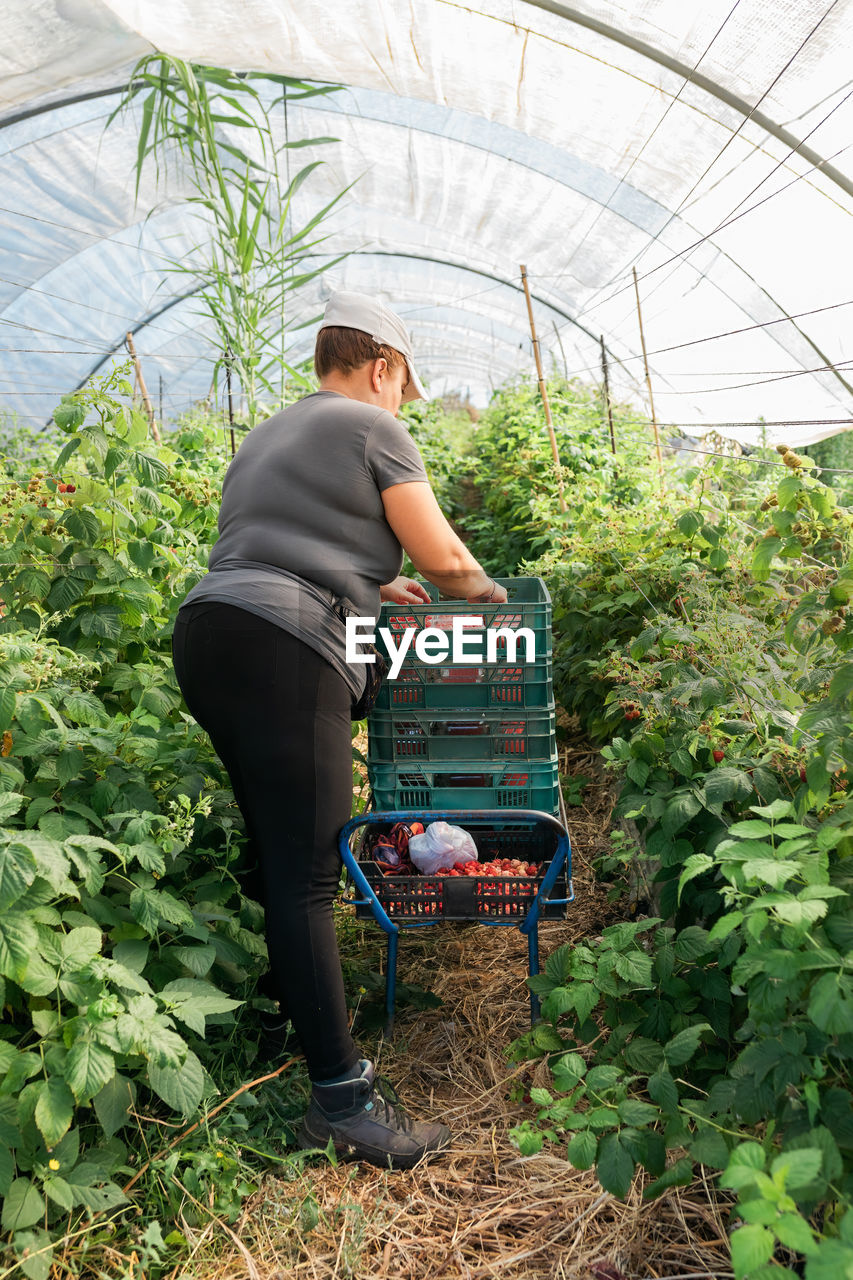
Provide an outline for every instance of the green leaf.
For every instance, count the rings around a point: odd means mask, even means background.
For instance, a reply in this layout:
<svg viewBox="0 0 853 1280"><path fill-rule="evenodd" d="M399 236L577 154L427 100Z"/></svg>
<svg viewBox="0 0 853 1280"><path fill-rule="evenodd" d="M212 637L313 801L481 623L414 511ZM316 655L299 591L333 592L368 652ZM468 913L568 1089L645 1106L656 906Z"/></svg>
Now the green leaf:
<svg viewBox="0 0 853 1280"><path fill-rule="evenodd" d="M745 838L766 838L772 836L773 829L769 823L756 819L748 819L733 824L729 829L729 835Z"/></svg>
<svg viewBox="0 0 853 1280"><path fill-rule="evenodd" d="M91 511L85 508L75 507L66 512L62 522L71 537L89 546L96 542L100 534L101 526L98 517Z"/></svg>
<svg viewBox="0 0 853 1280"><path fill-rule="evenodd" d="M699 1023L684 1029L671 1038L664 1046L664 1056L669 1067L682 1065L693 1057L697 1050L703 1033L713 1031L709 1023Z"/></svg>
<svg viewBox="0 0 853 1280"><path fill-rule="evenodd" d="M827 909L825 901L791 900L773 903L772 908L777 916L786 923L796 927L803 927L814 923L825 916Z"/></svg>
<svg viewBox="0 0 853 1280"><path fill-rule="evenodd" d="M617 1113L624 1124L639 1128L652 1123L660 1118L660 1113L657 1107L635 1098L625 1098L618 1104Z"/></svg>
<svg viewBox="0 0 853 1280"><path fill-rule="evenodd" d="M596 1175L602 1187L616 1196L625 1199L630 1189L635 1169L635 1161L622 1145L619 1133L610 1133L601 1139L596 1165Z"/></svg>
<svg viewBox="0 0 853 1280"><path fill-rule="evenodd" d="M96 636L111 640L118 640L122 633L121 611L115 606L109 605L101 605L93 610L81 611L78 616L81 630L85 635Z"/></svg>
<svg viewBox="0 0 853 1280"><path fill-rule="evenodd" d="M761 539L753 555L752 566L753 575L760 581L765 580L769 574L769 570L772 560L782 548L782 539L774 535Z"/></svg>
<svg viewBox="0 0 853 1280"><path fill-rule="evenodd" d="M53 1264L53 1243L50 1235L44 1228L31 1231L19 1232L14 1236L15 1251L20 1257L20 1270L27 1280L48 1280Z"/></svg>
<svg viewBox="0 0 853 1280"><path fill-rule="evenodd" d="M139 887L130 892L130 910L135 920L152 936L156 933L161 923L166 923L181 926L192 926L193 922L192 914L187 906L164 890L156 890Z"/></svg>
<svg viewBox="0 0 853 1280"><path fill-rule="evenodd" d="M763 1148L755 1142L741 1142L733 1151L729 1161L720 1179L720 1186L737 1190L754 1183L759 1174L763 1174L766 1162Z"/></svg>
<svg viewBox="0 0 853 1280"><path fill-rule="evenodd" d="M530 1098L532 1103L539 1107L548 1107L555 1101L548 1090L540 1087L534 1087L530 1089Z"/></svg>
<svg viewBox="0 0 853 1280"><path fill-rule="evenodd" d="M554 1028L545 1024L539 1024L533 1030L533 1040L536 1047L547 1052L559 1052L565 1047L562 1039Z"/></svg>
<svg viewBox="0 0 853 1280"><path fill-rule="evenodd" d="M69 1172L67 1180L76 1204L81 1206L93 1214L104 1212L126 1202L126 1197L117 1185L105 1179L105 1173L101 1166L84 1161Z"/></svg>
<svg viewBox="0 0 853 1280"><path fill-rule="evenodd" d="M693 1159L707 1166L717 1169L724 1169L728 1163L730 1155L730 1149L721 1133L711 1129L701 1131L690 1145L690 1154Z"/></svg>
<svg viewBox="0 0 853 1280"><path fill-rule="evenodd" d="M617 951L613 953L613 966L619 977L635 986L644 987L649 987L653 986L652 973L652 958L644 952L637 950L623 953Z"/></svg>
<svg viewBox="0 0 853 1280"><path fill-rule="evenodd" d="M809 1258L806 1263L805 1280L850 1280L853 1275L853 1246L839 1240L822 1240L819 1253Z"/></svg>
<svg viewBox="0 0 853 1280"><path fill-rule="evenodd" d="M16 591L26 598L38 601L44 600L50 590L51 579L44 571L33 568L25 568L16 576L13 586Z"/></svg>
<svg viewBox="0 0 853 1280"><path fill-rule="evenodd" d="M647 1186L643 1192L644 1199L653 1199L672 1187L689 1185L693 1178L693 1163L688 1157L683 1157L678 1160L657 1179Z"/></svg>
<svg viewBox="0 0 853 1280"><path fill-rule="evenodd" d="M658 1069L663 1063L663 1050L661 1045L655 1040L645 1037L633 1036L624 1051L626 1061L631 1068L643 1074L650 1075Z"/></svg>
<svg viewBox="0 0 853 1280"><path fill-rule="evenodd" d="M750 806L751 811L756 813L759 817L769 819L775 822L786 816L795 817L795 810L790 800L779 797L766 806Z"/></svg>
<svg viewBox="0 0 853 1280"><path fill-rule="evenodd" d="M545 974L555 986L565 985L571 973L572 949L568 944L563 944L552 952L548 957L545 964Z"/></svg>
<svg viewBox="0 0 853 1280"><path fill-rule="evenodd" d="M562 1092L570 1092L584 1076L587 1068L584 1060L579 1054L570 1052L563 1054L552 1062L552 1072L555 1088Z"/></svg>
<svg viewBox="0 0 853 1280"><path fill-rule="evenodd" d="M848 698L853 692L853 662L848 661L837 669L830 682L829 693L831 698Z"/></svg>
<svg viewBox="0 0 853 1280"><path fill-rule="evenodd" d="M702 528L704 521L701 514L692 510L683 513L678 519L676 523L678 528L686 537L691 538Z"/></svg>
<svg viewBox="0 0 853 1280"><path fill-rule="evenodd" d="M648 1078L647 1087L650 1096L665 1113L675 1114L678 1108L679 1095L676 1083L670 1072L663 1068L659 1068L655 1073Z"/></svg>
<svg viewBox="0 0 853 1280"><path fill-rule="evenodd" d="M571 1164L579 1170L586 1170L592 1167L595 1162L598 1145L598 1141L593 1133L588 1130L581 1130L573 1135L567 1147L567 1156Z"/></svg>
<svg viewBox="0 0 853 1280"><path fill-rule="evenodd" d="M785 1190L806 1187L819 1176L823 1162L823 1152L814 1146L785 1151L775 1158L770 1167L771 1176L784 1179Z"/></svg>
<svg viewBox="0 0 853 1280"><path fill-rule="evenodd" d="M195 1112L201 1102L204 1092L204 1073L200 1061L193 1052L189 1051L182 1067L157 1067L150 1063L148 1073L151 1086L161 1099L186 1118Z"/></svg>
<svg viewBox="0 0 853 1280"><path fill-rule="evenodd" d="M511 1135L521 1155L525 1157L537 1154L542 1148L544 1144L544 1137L542 1133L519 1127L513 1130Z"/></svg>
<svg viewBox="0 0 853 1280"><path fill-rule="evenodd" d="M738 910L729 913L719 918L715 923L709 933L709 941L723 940L741 924L744 918L744 913Z"/></svg>
<svg viewBox="0 0 853 1280"><path fill-rule="evenodd" d="M86 577L61 572L53 581L46 603L48 609L52 612L65 613L89 590L90 582Z"/></svg>
<svg viewBox="0 0 853 1280"><path fill-rule="evenodd" d="M25 802L26 797L19 793L12 791L0 793L0 822L4 822L17 813Z"/></svg>
<svg viewBox="0 0 853 1280"><path fill-rule="evenodd" d="M81 436L73 436L62 449L58 455L53 465L53 469L55 473L59 474L66 463L79 447L81 443Z"/></svg>
<svg viewBox="0 0 853 1280"><path fill-rule="evenodd" d="M41 1091L35 1110L35 1120L49 1150L53 1148L61 1139L70 1127L73 1116L74 1100L71 1091L65 1081L57 1076L51 1076L45 1083Z"/></svg>
<svg viewBox="0 0 853 1280"><path fill-rule="evenodd" d="M76 926L68 933L63 936L61 942L61 949L64 969L76 969L84 966L100 953L102 942L102 936L99 929L82 926Z"/></svg>
<svg viewBox="0 0 853 1280"><path fill-rule="evenodd" d="M678 833L701 809L701 801L691 792L677 794L671 798L661 819L661 826L665 835L671 837Z"/></svg>
<svg viewBox="0 0 853 1280"><path fill-rule="evenodd" d="M53 415L54 421L60 429L69 433L76 430L83 422L85 418L85 407L78 402L65 398L55 410Z"/></svg>
<svg viewBox="0 0 853 1280"><path fill-rule="evenodd" d="M676 937L674 947L676 959L685 962L694 961L714 950L708 931L697 925L693 925L681 930Z"/></svg>
<svg viewBox="0 0 853 1280"><path fill-rule="evenodd" d="M13 1181L4 1200L0 1220L3 1230L10 1231L20 1230L32 1226L41 1219L45 1211L45 1201L28 1178L20 1177Z"/></svg>
<svg viewBox="0 0 853 1280"><path fill-rule="evenodd" d="M737 1280L741 1280L772 1257L775 1243L773 1232L764 1226L755 1224L742 1227L732 1233L730 1242L733 1267Z"/></svg>
<svg viewBox="0 0 853 1280"><path fill-rule="evenodd" d="M216 951L212 946L206 945L190 947L183 946L170 949L166 954L173 956L192 973L198 977L204 977L209 971L216 959Z"/></svg>
<svg viewBox="0 0 853 1280"><path fill-rule="evenodd" d="M97 727L105 726L111 723L110 717L101 701L92 693L78 690L68 694L64 703L64 711L67 718L72 721L81 725Z"/></svg>
<svg viewBox="0 0 853 1280"><path fill-rule="evenodd" d="M34 926L29 918L25 916L17 917L13 914L2 914L0 918L0 975L16 980L26 970L30 957L38 950L38 939Z"/></svg>
<svg viewBox="0 0 853 1280"><path fill-rule="evenodd" d="M682 890L688 882L715 866L715 859L708 855L700 853L692 855L687 859L678 882L678 900L680 904Z"/></svg>
<svg viewBox="0 0 853 1280"><path fill-rule="evenodd" d="M782 888L786 882L802 870L802 864L798 862L779 861L771 858L749 859L741 865L743 874L748 880L777 889Z"/></svg>
<svg viewBox="0 0 853 1280"><path fill-rule="evenodd" d="M130 1110L135 1103L136 1089L132 1081L117 1072L93 1098L93 1104L100 1124L107 1138L111 1138L126 1122Z"/></svg>
<svg viewBox="0 0 853 1280"><path fill-rule="evenodd" d="M24 894L35 878L37 870L35 858L32 851L16 843L0 848L0 911L5 911Z"/></svg>
<svg viewBox="0 0 853 1280"><path fill-rule="evenodd" d="M14 1177L15 1169L14 1160L10 1148L4 1143L0 1143L0 1198L4 1197L7 1193Z"/></svg>
<svg viewBox="0 0 853 1280"><path fill-rule="evenodd" d="M6 685L0 692L0 733L10 728L14 716L17 699L17 692L13 685Z"/></svg>
<svg viewBox="0 0 853 1280"><path fill-rule="evenodd" d="M813 1234L807 1222L797 1214L782 1214L775 1221L773 1228L778 1239L788 1248L800 1253L807 1254L813 1253L818 1248Z"/></svg>
<svg viewBox="0 0 853 1280"><path fill-rule="evenodd" d="M115 1072L115 1062L112 1052L104 1047L90 1040L80 1039L74 1043L68 1053L66 1069L66 1078L77 1102L87 1102L111 1080Z"/></svg>
<svg viewBox="0 0 853 1280"><path fill-rule="evenodd" d="M735 799L744 799L753 794L753 785L749 775L740 769L719 765L706 775L704 786L704 792L708 803L717 807Z"/></svg>

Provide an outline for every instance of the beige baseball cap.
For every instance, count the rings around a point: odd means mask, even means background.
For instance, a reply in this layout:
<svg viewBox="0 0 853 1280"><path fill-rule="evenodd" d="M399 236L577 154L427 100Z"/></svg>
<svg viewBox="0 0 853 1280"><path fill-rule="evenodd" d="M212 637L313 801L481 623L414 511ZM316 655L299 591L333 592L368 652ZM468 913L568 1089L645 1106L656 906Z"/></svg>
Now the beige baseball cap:
<svg viewBox="0 0 853 1280"><path fill-rule="evenodd" d="M320 328L333 327L354 328L366 333L377 343L392 347L404 355L408 368L409 378L401 403L428 398L414 365L411 340L407 330L400 317L373 296L352 291L339 290L333 293L328 300Z"/></svg>

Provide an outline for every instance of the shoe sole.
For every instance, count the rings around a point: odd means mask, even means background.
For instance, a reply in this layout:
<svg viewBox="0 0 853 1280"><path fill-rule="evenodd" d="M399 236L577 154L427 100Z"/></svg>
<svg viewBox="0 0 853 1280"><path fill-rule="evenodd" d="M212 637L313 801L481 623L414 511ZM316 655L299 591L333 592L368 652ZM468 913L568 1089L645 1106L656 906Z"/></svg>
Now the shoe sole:
<svg viewBox="0 0 853 1280"><path fill-rule="evenodd" d="M359 1148L353 1143L334 1141L334 1147L337 1158L342 1161L362 1161L380 1168L395 1170L404 1170L412 1168L425 1158L446 1152L451 1143L451 1136L448 1132L447 1138L439 1141L436 1145L409 1154L372 1151L368 1148ZM313 1133L303 1122L297 1133L297 1144L300 1149L314 1149L325 1150L329 1139Z"/></svg>

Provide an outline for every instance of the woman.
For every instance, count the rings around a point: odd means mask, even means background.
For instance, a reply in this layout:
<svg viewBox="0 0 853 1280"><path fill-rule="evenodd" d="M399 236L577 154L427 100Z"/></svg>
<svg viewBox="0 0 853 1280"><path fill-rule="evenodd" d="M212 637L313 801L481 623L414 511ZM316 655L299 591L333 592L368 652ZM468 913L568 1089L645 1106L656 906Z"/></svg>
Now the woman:
<svg viewBox="0 0 853 1280"><path fill-rule="evenodd" d="M408 1167L450 1142L449 1130L440 1123L414 1123L375 1079L372 1063L362 1058L350 1035L332 909L341 871L337 834L352 812L350 711L365 682L364 666L346 663L344 622L334 605L343 596L358 616L377 617L380 600L416 604L429 599L423 586L399 576L404 548L419 572L446 593L473 601L505 602L506 592L489 578L449 526L432 493L419 451L396 416L402 402L424 397L407 332L399 317L368 295L339 291L328 303L314 352L320 389L250 431L224 477L218 539L209 558L209 574L189 593L178 614L173 644L176 673L189 710L208 733L229 774L258 863L260 898L264 906L272 988L303 1049L312 1085L312 1101L299 1134L300 1146L325 1146L330 1138L341 1153L390 1167Z"/></svg>

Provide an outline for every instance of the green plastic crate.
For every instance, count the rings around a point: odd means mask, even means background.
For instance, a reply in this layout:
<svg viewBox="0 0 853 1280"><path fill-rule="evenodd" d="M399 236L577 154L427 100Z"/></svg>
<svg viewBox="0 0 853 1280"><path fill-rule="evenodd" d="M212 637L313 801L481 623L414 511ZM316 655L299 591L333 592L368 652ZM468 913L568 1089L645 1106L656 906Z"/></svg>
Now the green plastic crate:
<svg viewBox="0 0 853 1280"><path fill-rule="evenodd" d="M474 617L482 619L482 629L466 629L466 644L470 649L477 645L483 652L482 664L476 659L465 665L489 665L488 650L489 635L494 635L494 656L491 663L504 664L508 656L508 638L504 633L526 629L532 634L535 656L530 664L526 662L528 647L521 637L514 657L528 665L549 665L552 654L551 598L544 581L536 576L494 580L507 589L508 602L500 604L472 604L464 600L441 600L439 589L428 583L423 584L432 598L429 604L409 605L383 604L377 627L385 627L397 641L406 630L412 628L418 633L427 629L448 633L452 628L454 619L459 616ZM421 661L414 655L414 640L404 661L406 666ZM388 655L388 650L381 636L377 635L377 645ZM441 666L452 665L452 656L442 659Z"/></svg>
<svg viewBox="0 0 853 1280"><path fill-rule="evenodd" d="M442 761L409 762L404 765L368 764L368 774L377 810L396 810L428 808L438 810L499 809L532 809L558 816L560 795L557 755L550 760L511 762L446 760Z"/></svg>
<svg viewBox="0 0 853 1280"><path fill-rule="evenodd" d="M489 709L476 712L407 710L373 711L368 724L368 762L404 764L407 760L447 760L518 759L551 761L555 748L555 712L553 707L536 710Z"/></svg>
<svg viewBox="0 0 853 1280"><path fill-rule="evenodd" d="M402 668L396 680L385 680L380 688L375 710L388 712L402 707L435 710L457 710L472 711L497 707L518 709L549 708L553 705L553 686L550 666L436 668L419 665Z"/></svg>

